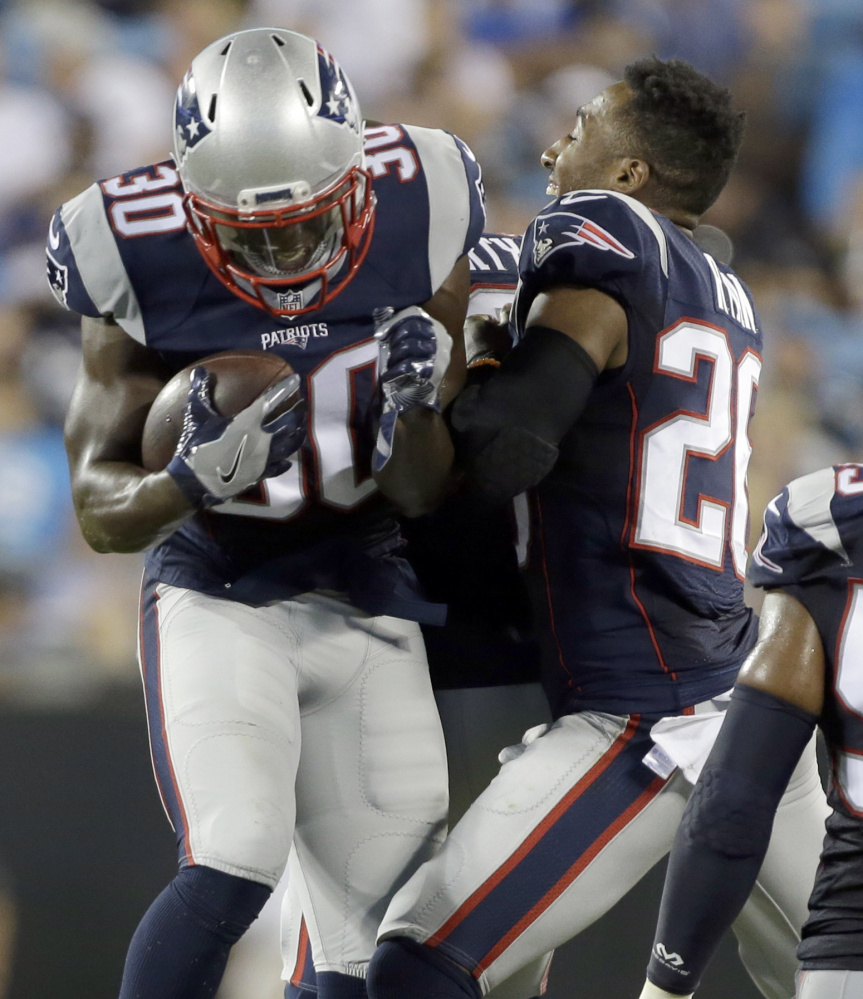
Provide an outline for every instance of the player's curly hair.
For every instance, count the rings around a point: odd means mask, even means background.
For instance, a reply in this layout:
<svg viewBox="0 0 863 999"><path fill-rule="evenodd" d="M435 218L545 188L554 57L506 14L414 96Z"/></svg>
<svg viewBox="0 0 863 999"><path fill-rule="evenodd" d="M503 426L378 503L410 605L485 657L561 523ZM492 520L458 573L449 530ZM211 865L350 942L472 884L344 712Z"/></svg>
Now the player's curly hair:
<svg viewBox="0 0 863 999"><path fill-rule="evenodd" d="M623 78L635 96L621 109L621 122L631 141L634 153L647 160L670 205L700 215L712 205L727 182L742 140L746 112L734 110L730 92L716 85L687 62L679 59L661 60L654 56L630 64L625 69Z"/></svg>

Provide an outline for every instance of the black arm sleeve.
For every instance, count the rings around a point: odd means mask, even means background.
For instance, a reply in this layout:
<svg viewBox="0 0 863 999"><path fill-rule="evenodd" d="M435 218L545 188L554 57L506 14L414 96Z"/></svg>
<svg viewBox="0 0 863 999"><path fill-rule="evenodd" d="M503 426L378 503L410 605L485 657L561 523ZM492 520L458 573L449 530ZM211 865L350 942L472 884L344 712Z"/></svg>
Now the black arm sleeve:
<svg viewBox="0 0 863 999"><path fill-rule="evenodd" d="M469 384L450 409L450 425L458 462L474 485L494 499L506 500L535 485L550 471L557 459L557 445L581 414L599 374L596 364L580 344L560 331L545 326L531 326L524 338L507 356L497 370L480 384Z"/></svg>
<svg viewBox="0 0 863 999"><path fill-rule="evenodd" d="M768 846L776 809L797 763L816 725L815 716L762 690L738 684L714 746L687 805L672 848L647 976L652 983L672 993L686 995L696 990L703 972L722 936L740 912L756 880Z"/></svg>

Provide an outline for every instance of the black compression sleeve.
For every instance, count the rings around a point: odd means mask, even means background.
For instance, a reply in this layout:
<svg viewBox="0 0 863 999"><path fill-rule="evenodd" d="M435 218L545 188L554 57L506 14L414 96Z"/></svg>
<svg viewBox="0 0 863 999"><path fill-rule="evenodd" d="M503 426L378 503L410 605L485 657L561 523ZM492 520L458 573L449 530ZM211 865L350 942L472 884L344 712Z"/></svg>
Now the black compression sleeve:
<svg viewBox="0 0 863 999"><path fill-rule="evenodd" d="M776 809L797 763L816 725L815 716L762 690L738 684L714 746L687 805L670 856L648 974L650 982L675 994L693 993L722 936L740 912L754 884L768 846Z"/></svg>
<svg viewBox="0 0 863 999"><path fill-rule="evenodd" d="M496 498L507 499L536 484L551 470L557 457L557 445L581 414L599 373L596 364L580 344L560 331L545 326L531 326L522 341L513 348L496 371L480 384L468 385L450 409L450 423L458 461L478 487Z"/></svg>

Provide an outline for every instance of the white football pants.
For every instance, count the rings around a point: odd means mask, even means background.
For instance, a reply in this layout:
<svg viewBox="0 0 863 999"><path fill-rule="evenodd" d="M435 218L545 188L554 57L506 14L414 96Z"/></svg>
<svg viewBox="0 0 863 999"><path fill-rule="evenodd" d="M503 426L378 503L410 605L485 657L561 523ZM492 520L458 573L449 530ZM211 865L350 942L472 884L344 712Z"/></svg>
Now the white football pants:
<svg viewBox="0 0 863 999"><path fill-rule="evenodd" d="M454 825L472 802L496 775L500 767L497 755L503 747L519 741L525 729L550 720L549 706L539 682L517 685L439 690L435 694L446 743L449 777L450 801L449 822ZM302 879L292 857L287 875L288 886L282 906L282 949L284 957L283 979L299 984L303 977L306 940L312 933L304 924ZM550 956L543 955L506 982L495 993L496 999L528 999L543 991Z"/></svg>
<svg viewBox="0 0 863 999"><path fill-rule="evenodd" d="M815 970L801 970L798 975L796 999L863 999L863 971Z"/></svg>
<svg viewBox="0 0 863 999"><path fill-rule="evenodd" d="M447 794L445 750L418 625L397 618L368 616L334 595L310 593L260 609L160 583L154 594L143 594L139 652L146 694L154 764L162 799L177 834L181 863L205 865L273 887L279 881L293 843L307 896L304 903L318 969L363 976L374 947L377 928L391 894L436 849L445 831Z"/></svg>
<svg viewBox="0 0 863 999"><path fill-rule="evenodd" d="M531 961L567 941L601 917L669 851L691 787L678 769L667 780L652 773L641 761L653 745L648 720L587 711L562 717L542 735L531 734L451 832L437 855L423 866L394 897L381 928L381 939L401 935L436 948L472 972L485 995ZM754 892L734 927L744 964L763 994L771 999L789 999L793 995L797 945L822 844L827 807L818 775L814 739L797 768L779 808L770 846Z"/></svg>

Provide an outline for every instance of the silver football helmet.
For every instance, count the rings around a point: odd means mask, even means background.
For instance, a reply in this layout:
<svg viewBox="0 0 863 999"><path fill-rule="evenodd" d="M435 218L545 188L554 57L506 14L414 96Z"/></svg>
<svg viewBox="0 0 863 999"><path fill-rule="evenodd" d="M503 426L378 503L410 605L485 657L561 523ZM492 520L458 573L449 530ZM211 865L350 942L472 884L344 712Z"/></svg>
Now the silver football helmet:
<svg viewBox="0 0 863 999"><path fill-rule="evenodd" d="M175 106L174 155L185 191L191 233L208 266L233 293L275 315L299 315L330 302L354 276L369 247L374 224L374 200L369 172L363 167L362 120L354 90L338 63L311 38L285 29L261 28L232 33L207 47L194 60L179 89Z"/></svg>

